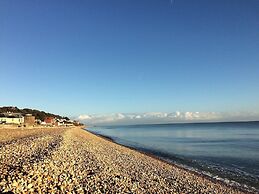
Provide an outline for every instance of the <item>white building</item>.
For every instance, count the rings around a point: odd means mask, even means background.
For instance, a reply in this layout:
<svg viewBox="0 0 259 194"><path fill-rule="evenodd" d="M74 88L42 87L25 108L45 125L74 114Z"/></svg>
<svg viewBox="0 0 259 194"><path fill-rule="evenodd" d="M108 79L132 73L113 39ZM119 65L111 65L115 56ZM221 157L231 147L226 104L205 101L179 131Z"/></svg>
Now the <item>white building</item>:
<svg viewBox="0 0 259 194"><path fill-rule="evenodd" d="M24 123L24 118L21 114L17 113L0 113L0 123L3 124L15 124L19 125Z"/></svg>

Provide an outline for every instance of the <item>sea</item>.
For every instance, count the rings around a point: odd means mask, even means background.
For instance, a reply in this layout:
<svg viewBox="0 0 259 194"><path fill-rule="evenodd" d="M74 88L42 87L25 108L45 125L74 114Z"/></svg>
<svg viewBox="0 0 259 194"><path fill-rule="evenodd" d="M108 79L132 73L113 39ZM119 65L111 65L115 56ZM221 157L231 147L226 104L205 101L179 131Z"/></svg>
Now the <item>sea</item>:
<svg viewBox="0 0 259 194"><path fill-rule="evenodd" d="M199 173L235 186L241 187L247 190L259 192L259 122L225 122L223 123L189 123L181 124L150 124L142 125L89 127L87 130L96 134L108 137L119 144L136 149L143 152L157 156L161 159Z"/></svg>

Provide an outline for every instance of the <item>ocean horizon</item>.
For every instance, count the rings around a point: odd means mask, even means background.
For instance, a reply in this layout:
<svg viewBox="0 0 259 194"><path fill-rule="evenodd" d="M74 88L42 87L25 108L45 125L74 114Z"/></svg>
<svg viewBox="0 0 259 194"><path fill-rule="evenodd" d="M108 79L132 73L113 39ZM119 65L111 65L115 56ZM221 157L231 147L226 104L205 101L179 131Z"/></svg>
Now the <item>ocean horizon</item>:
<svg viewBox="0 0 259 194"><path fill-rule="evenodd" d="M86 126L91 127L116 127L123 126L121 127L128 126L136 126L157 125L166 125L183 124L209 124L232 123L259 123L259 120L245 120L243 121L208 121L186 122L187 121L181 122L177 122L159 123L150 123L132 124L104 124L98 125L100 124L92 125L87 125L86 123Z"/></svg>

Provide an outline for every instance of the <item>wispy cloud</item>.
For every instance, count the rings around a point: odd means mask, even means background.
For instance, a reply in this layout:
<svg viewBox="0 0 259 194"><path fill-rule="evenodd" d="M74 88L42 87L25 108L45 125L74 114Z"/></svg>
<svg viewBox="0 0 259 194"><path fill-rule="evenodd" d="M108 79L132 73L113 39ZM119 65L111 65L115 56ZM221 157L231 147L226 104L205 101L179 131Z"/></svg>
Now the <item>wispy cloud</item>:
<svg viewBox="0 0 259 194"><path fill-rule="evenodd" d="M225 113L219 112L183 112L177 111L172 113L158 112L136 113L123 113L101 114L86 114L80 115L77 119L84 123L88 125L93 125L126 124L141 124L162 123L185 122L194 122L227 121L236 121L255 120L259 120L259 113L253 112L237 112L231 113L223 112Z"/></svg>

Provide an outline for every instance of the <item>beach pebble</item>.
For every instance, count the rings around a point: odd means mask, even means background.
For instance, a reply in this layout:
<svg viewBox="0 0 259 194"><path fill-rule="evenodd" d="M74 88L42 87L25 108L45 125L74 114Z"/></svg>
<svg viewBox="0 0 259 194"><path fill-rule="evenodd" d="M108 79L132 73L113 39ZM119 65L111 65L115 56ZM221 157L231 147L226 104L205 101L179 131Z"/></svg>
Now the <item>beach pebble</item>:
<svg viewBox="0 0 259 194"><path fill-rule="evenodd" d="M79 128L52 128L50 129L34 129L19 131L17 128L10 132L0 130L0 192L27 193L166 193L243 193L232 187L212 181L175 166L166 163L96 136Z"/></svg>

